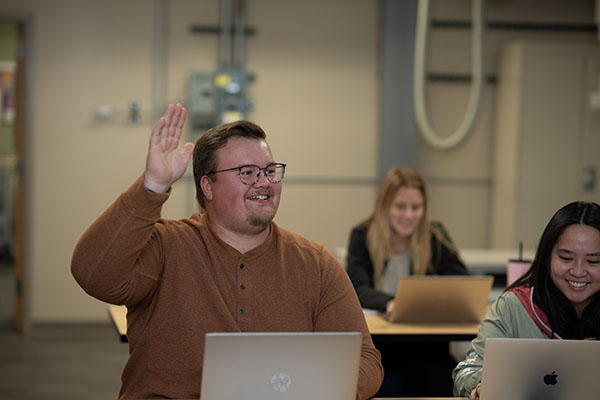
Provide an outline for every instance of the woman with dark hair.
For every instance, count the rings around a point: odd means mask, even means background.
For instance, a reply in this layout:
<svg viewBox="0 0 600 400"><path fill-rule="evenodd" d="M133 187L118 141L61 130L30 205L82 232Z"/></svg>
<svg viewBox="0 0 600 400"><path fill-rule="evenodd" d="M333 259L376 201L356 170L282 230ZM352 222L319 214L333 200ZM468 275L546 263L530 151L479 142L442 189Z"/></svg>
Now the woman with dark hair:
<svg viewBox="0 0 600 400"><path fill-rule="evenodd" d="M463 361L453 370L454 394L458 396L469 396L473 400L478 398L482 369L484 344L487 337L538 338L556 339L597 340L600 336L600 205L590 202L573 202L563 207L555 213L543 232L535 257L527 273L507 288L492 305L480 327L478 337L472 341L470 350Z"/></svg>

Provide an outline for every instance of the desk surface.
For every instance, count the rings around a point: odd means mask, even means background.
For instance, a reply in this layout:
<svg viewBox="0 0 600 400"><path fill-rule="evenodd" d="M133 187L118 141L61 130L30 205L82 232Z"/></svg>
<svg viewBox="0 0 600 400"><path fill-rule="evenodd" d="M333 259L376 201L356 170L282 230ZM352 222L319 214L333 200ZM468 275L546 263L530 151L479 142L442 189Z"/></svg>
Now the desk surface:
<svg viewBox="0 0 600 400"><path fill-rule="evenodd" d="M397 324L391 323L379 315L365 315L366 320L370 331L375 341L397 340L408 341L412 339L420 341L427 340L447 341L452 340L470 340L476 336L479 324ZM108 311L111 319L119 334L121 342L127 342L127 327L126 316L127 310L125 306L109 305ZM385 398L385 400L451 400L460 398Z"/></svg>
<svg viewBox="0 0 600 400"><path fill-rule="evenodd" d="M422 335L444 335L451 334L462 335L476 335L480 324L478 323L392 323L380 315L365 315L369 331L374 335L411 335L415 334Z"/></svg>
<svg viewBox="0 0 600 400"><path fill-rule="evenodd" d="M367 314L365 317L370 332L374 340L380 342L387 341L467 341L475 339L480 323L463 323L465 324L451 323L392 323L380 315Z"/></svg>
<svg viewBox="0 0 600 400"><path fill-rule="evenodd" d="M412 324L397 324L389 322L383 317L379 315L364 315L371 334L380 338L401 336L407 339L419 337L421 340L425 338L443 340L470 340L476 336L479 325L478 323L466 324L428 324L424 323ZM108 311L112 321L116 328L122 342L127 342L126 331L127 333L126 306L109 305Z"/></svg>

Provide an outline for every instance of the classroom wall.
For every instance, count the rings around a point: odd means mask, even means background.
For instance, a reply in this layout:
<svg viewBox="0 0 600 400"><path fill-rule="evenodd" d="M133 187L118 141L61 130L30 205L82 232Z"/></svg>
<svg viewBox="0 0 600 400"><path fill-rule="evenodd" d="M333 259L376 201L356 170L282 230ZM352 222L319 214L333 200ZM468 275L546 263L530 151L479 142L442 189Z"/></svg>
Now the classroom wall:
<svg viewBox="0 0 600 400"><path fill-rule="evenodd" d="M498 202L494 206L492 201L496 176L493 167L494 159L499 156L495 150L495 137L505 133L496 129L499 120L507 116L498 114L497 93L501 77L498 72L503 49L513 41L522 41L587 43L598 44L598 38L595 32L584 32L559 28L566 25L575 26L593 23L594 1L588 0L569 1L555 0L486 0L485 5L485 20L503 28L486 28L484 41L485 67L486 77L490 79L484 88L480 112L473 131L463 144L449 151L436 150L419 138L417 150L417 168L425 177L428 184L431 216L442 220L460 248L481 248L494 247L491 236L493 207L502 208L503 204ZM471 33L469 29L439 27L430 29L430 39L428 49L428 72L435 75L470 76ZM469 82L432 81L428 85L427 96L431 122L440 135L448 135L456 130L463 118L469 97ZM431 4L431 19L437 21L471 21L471 0L433 0ZM502 248L514 248L516 257L517 240L516 236L502 243ZM543 110L535 115L528 113L524 118L545 118ZM527 234L527 246L534 248L538 243ZM547 86L532 89L554 94ZM546 28L532 29L535 24L539 27L555 25L554 29ZM535 229L541 234L543 227L538 225ZM596 201L600 200L600 191L595 194ZM544 158L543 151L535 155ZM572 180L579 180L580 176L573 176ZM546 217L551 218L552 207ZM521 214L527 216L527 210L523 210ZM530 162L535 162L532 156Z"/></svg>
<svg viewBox="0 0 600 400"><path fill-rule="evenodd" d="M152 107L155 85L152 62L156 43L152 40L157 16L152 5L164 6L168 30L165 52L166 102L186 102L188 77L191 71L213 72L218 66L218 37L190 33L190 24L219 25L219 0L126 1L112 0L19 0L0 0L0 15L25 19L28 27L27 116L27 144L26 177L29 196L26 211L26 298L30 323L106 320L105 305L87 296L72 279L69 268L72 250L84 229L143 171L148 135L158 113ZM290 165L276 222L287 228L325 244L330 249L346 245L350 228L370 213L376 191L378 132L379 7L375 0L278 0L248 0L248 23L257 33L247 39L247 69L257 77L248 92L255 107L249 118L265 127L275 158ZM417 146L418 166L429 186L432 217L443 220L459 247L489 247L490 194L492 189L491 163L494 114L494 85L487 85L480 119L473 134L463 146L450 152L436 151L420 140ZM592 21L592 1L489 0L489 15L510 20ZM437 30L432 32L428 67L437 72L469 72L469 32ZM429 83L428 94L433 124L443 132L450 132L460 121L469 90L465 84ZM505 32L491 32L486 40L487 73L494 73L498 51L506 40L526 35L554 40L560 34L570 40L596 40L594 35ZM177 183L163 213L168 218L185 217L195 210L193 185L189 179ZM469 19L469 0L433 1L432 15L446 18ZM140 102L142 121L133 125L127 121L127 108L131 101ZM109 120L98 120L94 112L105 103L117 110ZM198 133L188 129L186 135L193 141Z"/></svg>
<svg viewBox="0 0 600 400"><path fill-rule="evenodd" d="M64 321L92 321L106 318L105 305L87 296L72 279L69 268L72 251L83 230L143 171L148 135L154 122L150 108L152 95L153 2L142 0L132 1L26 0L18 2L0 1L0 14L24 18L28 20L29 48L27 138L28 146L27 175L31 207L26 210L28 221L27 293L29 317L33 323ZM275 158L289 164L289 176L349 175L374 176L377 127L377 6L369 0L323 2L312 0L303 2L281 1L251 1L248 10L248 24L258 32L247 41L247 67L256 77L249 94L256 108L250 117L266 129ZM366 213L373 194L371 187L348 188L298 184L285 188L277 223L330 245L344 242L351 223ZM218 64L218 38L214 35L191 35L190 24L219 25L219 1L166 1L168 14L167 69L167 101L184 103L190 71L213 72ZM178 219L195 210L191 180L176 184L163 215ZM127 106L136 100L142 109L142 122L133 126L127 120ZM112 105L117 112L108 120L98 120L94 114L99 105ZM198 133L188 130L186 134L193 141ZM321 223L326 212L328 224Z"/></svg>

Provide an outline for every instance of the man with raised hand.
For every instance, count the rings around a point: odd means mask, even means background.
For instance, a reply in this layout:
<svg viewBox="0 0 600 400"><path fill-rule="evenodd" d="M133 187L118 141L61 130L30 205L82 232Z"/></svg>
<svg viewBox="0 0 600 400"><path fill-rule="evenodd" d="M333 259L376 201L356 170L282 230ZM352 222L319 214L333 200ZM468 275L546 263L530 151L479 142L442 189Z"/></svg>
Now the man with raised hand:
<svg viewBox="0 0 600 400"><path fill-rule="evenodd" d="M179 145L187 109L179 105L170 105L152 131L145 171L84 233L75 248L72 260L72 273L83 289L92 296L109 303L126 305L130 355L122 374L121 399L157 398L199 398L205 334L209 332L228 332L361 331L363 336L360 367L356 399L368 399L377 392L383 377L380 355L373 344L356 294L343 268L323 246L284 229L273 222L279 204L286 165L275 161L262 128L246 120L220 125L205 132L195 144ZM162 205L169 197L172 185L183 176L192 152L196 197L203 210L186 219L168 220L160 218Z"/></svg>

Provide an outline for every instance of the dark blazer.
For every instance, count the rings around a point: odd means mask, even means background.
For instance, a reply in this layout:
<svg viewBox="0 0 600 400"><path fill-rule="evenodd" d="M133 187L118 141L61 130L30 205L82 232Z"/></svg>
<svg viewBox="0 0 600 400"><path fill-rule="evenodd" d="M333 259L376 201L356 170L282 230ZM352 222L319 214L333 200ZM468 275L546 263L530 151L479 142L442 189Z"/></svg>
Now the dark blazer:
<svg viewBox="0 0 600 400"><path fill-rule="evenodd" d="M374 266L367 247L367 226L360 225L354 228L351 232L347 253L347 272L357 293L360 303L363 308L375 309L385 312L387 302L394 296L374 288ZM453 275L467 275L468 271L458 255L441 242L432 231L431 236L431 244L433 273L429 270L426 274ZM447 241L451 242L450 238L440 223L432 223Z"/></svg>

